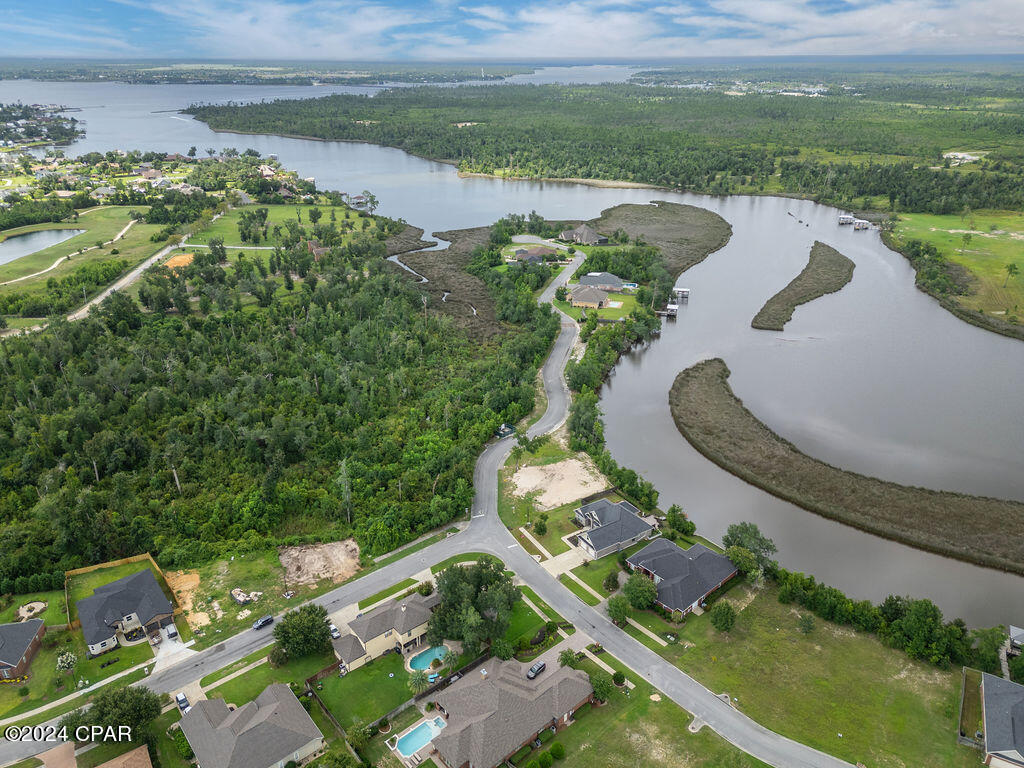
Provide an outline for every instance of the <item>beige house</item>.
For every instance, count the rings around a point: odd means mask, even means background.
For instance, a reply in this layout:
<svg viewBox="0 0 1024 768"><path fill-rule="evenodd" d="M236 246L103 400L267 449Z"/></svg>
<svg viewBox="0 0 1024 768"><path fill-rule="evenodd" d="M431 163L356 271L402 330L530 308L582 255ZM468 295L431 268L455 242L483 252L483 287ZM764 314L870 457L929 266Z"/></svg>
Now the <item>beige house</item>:
<svg viewBox="0 0 1024 768"><path fill-rule="evenodd" d="M583 285L584 286L578 286L572 290L570 297L571 306L598 309L607 306L609 299L608 294L604 291L595 287Z"/></svg>
<svg viewBox="0 0 1024 768"><path fill-rule="evenodd" d="M391 650L405 652L420 645L426 633L431 614L441 597L435 592L426 597L416 592L409 596L394 600L357 617L348 624L351 633L331 642L336 656L344 668L351 671Z"/></svg>
<svg viewBox="0 0 1024 768"><path fill-rule="evenodd" d="M173 622L174 606L163 592L151 570L146 569L97 588L91 596L79 600L76 604L81 627L90 655L95 656L112 650L119 646L144 641L147 634L153 634Z"/></svg>

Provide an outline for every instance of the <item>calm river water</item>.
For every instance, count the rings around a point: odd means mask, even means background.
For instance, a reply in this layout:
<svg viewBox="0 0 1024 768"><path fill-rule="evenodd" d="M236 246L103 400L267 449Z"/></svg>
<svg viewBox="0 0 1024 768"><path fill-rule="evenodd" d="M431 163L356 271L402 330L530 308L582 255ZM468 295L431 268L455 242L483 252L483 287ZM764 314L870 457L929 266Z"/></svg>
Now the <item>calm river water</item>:
<svg viewBox="0 0 1024 768"><path fill-rule="evenodd" d="M403 218L429 232L488 223L509 212L536 210L549 218L588 218L615 204L663 199L705 206L721 214L734 226L731 243L680 278L692 290L690 302L656 342L624 358L602 393L609 449L617 459L656 483L664 505L680 503L708 536L719 539L729 522L753 520L778 543L780 560L790 569L804 570L858 598L880 599L891 592L930 597L950 616L959 615L972 624L1019 623L1024 617L1024 582L1022 578L924 553L817 517L743 483L704 459L677 433L669 414L666 394L677 372L699 360L720 355L732 370L731 385L755 415L807 453L841 467L907 484L1024 500L1024 344L961 323L916 289L906 260L884 247L877 234L837 227L835 209L785 198L720 198L644 190L604 189L573 184L460 179L452 167L373 145L217 133L175 110L191 103L310 97L330 92L373 92L354 88L229 86L154 86L107 83L80 84L1 81L0 101L53 102L81 108L88 135L68 149L69 154L123 148L175 151L254 147L326 187L355 193L369 188L380 199L380 213ZM784 333L754 331L748 323L764 301L800 271L816 238L833 245L857 263L853 281L841 291L799 308ZM560 74L542 70L536 80L560 80ZM603 79L624 79L628 70L620 68ZM564 79L586 80L586 73L570 72Z"/></svg>

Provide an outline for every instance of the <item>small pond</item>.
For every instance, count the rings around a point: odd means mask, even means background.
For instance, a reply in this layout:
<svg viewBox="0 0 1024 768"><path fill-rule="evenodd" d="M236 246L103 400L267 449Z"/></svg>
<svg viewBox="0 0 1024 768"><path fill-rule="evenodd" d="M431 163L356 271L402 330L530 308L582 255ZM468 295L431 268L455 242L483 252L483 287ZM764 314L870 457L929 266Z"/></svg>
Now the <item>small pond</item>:
<svg viewBox="0 0 1024 768"><path fill-rule="evenodd" d="M0 242L0 264L6 264L44 249L60 243L85 232L85 230L75 229L55 229L51 230L42 230L21 235L11 236ZM51 265L47 264L39 268L44 269Z"/></svg>

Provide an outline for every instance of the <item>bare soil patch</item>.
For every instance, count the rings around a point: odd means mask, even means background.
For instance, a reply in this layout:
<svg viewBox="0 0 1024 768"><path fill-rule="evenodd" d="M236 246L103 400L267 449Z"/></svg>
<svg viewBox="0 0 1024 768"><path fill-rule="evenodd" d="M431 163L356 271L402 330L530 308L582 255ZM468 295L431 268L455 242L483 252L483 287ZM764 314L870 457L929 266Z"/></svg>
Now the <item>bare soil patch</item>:
<svg viewBox="0 0 1024 768"><path fill-rule="evenodd" d="M512 477L513 493L521 498L534 493L533 498L537 507L544 510L552 509L575 500L606 489L607 482L589 457L579 458L573 457L551 464L521 467Z"/></svg>
<svg viewBox="0 0 1024 768"><path fill-rule="evenodd" d="M669 396L671 412L678 429L689 442L707 458L747 482L816 514L919 548L970 562L1024 574L1024 538L1018 534L1024 529L1024 503L906 486L836 468L806 455L760 422L734 395L728 383L729 370L723 360L716 358L699 363L677 375Z"/></svg>
<svg viewBox="0 0 1024 768"><path fill-rule="evenodd" d="M165 571L164 575L169 587L173 592L183 612L190 627L194 629L209 625L211 620L209 614L203 611L195 611L194 606L196 595L200 585L200 578L198 573L194 571Z"/></svg>
<svg viewBox="0 0 1024 768"><path fill-rule="evenodd" d="M285 583L289 585L313 585L327 577L336 583L346 580L359 570L359 547L353 539L343 541L293 547L283 547L279 549L279 559L285 570Z"/></svg>
<svg viewBox="0 0 1024 768"><path fill-rule="evenodd" d="M163 265L169 268L182 267L190 265L194 258L194 253L177 253L168 259Z"/></svg>

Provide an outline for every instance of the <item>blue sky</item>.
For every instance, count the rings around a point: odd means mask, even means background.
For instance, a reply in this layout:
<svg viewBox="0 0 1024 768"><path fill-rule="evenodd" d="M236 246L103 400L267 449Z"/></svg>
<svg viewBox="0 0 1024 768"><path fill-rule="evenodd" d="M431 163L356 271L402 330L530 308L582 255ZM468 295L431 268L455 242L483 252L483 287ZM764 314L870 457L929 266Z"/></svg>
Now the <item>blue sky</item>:
<svg viewBox="0 0 1024 768"><path fill-rule="evenodd" d="M916 54L1024 53L1024 0L562 0L516 0L512 2L433 0L167 0L158 3L147 0L0 0L1 55L124 58L391 60L465 60L642 59L669 57L798 54Z"/></svg>

